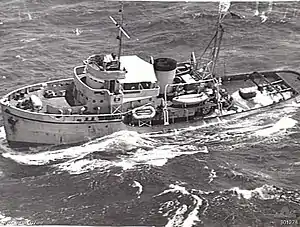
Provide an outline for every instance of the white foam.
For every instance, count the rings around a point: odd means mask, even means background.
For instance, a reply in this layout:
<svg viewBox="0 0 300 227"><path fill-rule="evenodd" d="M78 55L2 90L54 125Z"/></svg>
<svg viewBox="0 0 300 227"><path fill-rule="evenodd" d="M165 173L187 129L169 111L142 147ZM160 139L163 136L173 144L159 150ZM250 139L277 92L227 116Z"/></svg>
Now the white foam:
<svg viewBox="0 0 300 227"><path fill-rule="evenodd" d="M1 128L0 126L0 137L1 139L5 139L6 137L6 135L5 130L3 125Z"/></svg>
<svg viewBox="0 0 300 227"><path fill-rule="evenodd" d="M265 11L263 11L260 16L261 20L261 23L265 23L263 22L267 21L268 17L266 15Z"/></svg>
<svg viewBox="0 0 300 227"><path fill-rule="evenodd" d="M16 55L15 57L22 60L22 61L26 61L27 60L20 55Z"/></svg>
<svg viewBox="0 0 300 227"><path fill-rule="evenodd" d="M260 136L269 136L281 131L285 131L290 128L293 128L297 123L297 121L291 118L287 117L283 117L272 126L255 132L255 135Z"/></svg>
<svg viewBox="0 0 300 227"><path fill-rule="evenodd" d="M254 91L256 91L256 95L252 100L251 98L251 102L243 99L239 94L239 92L237 91L232 94L232 96L234 100L235 106L245 110L248 110L253 108L253 104L256 108L264 107L262 106L267 106L279 101L281 98L282 100L282 95L285 99L289 99L292 95L292 93L288 91L283 93L270 95L266 92L260 93L262 92L257 91L257 87L248 87L247 90Z"/></svg>
<svg viewBox="0 0 300 227"><path fill-rule="evenodd" d="M26 39L21 39L20 42L27 43L29 43L37 40L37 38L28 38Z"/></svg>
<svg viewBox="0 0 300 227"><path fill-rule="evenodd" d="M158 196L160 196L169 193L179 193L182 195L184 195L192 197L194 206L193 211L189 212L186 218L184 218L184 216L189 210L188 211L188 206L186 204L182 204L176 211L173 217L169 219L168 224L167 222L166 227L176 226L180 226L189 227L195 225L197 221L200 221L198 217L199 210L203 200L198 196L191 193L187 191L185 187L177 185L171 184L169 189L168 189L157 195ZM175 204L171 201L168 201L166 207L169 208ZM170 211L169 210L164 216L166 216L167 213L168 215Z"/></svg>
<svg viewBox="0 0 300 227"><path fill-rule="evenodd" d="M117 144L122 146L124 150L131 149L136 146L149 146L148 142L139 137L137 132L121 131L111 135L85 144L80 146L76 146L52 151L48 151L31 154L12 152L3 153L2 156L6 158L9 158L21 164L32 165L43 165L47 164L52 161L57 161L65 159L75 158L74 163L82 158L88 154L97 151L104 151L108 148Z"/></svg>
<svg viewBox="0 0 300 227"><path fill-rule="evenodd" d="M88 172L97 168L100 168L105 169L110 167L111 165L111 163L110 162L106 160L96 159L90 160L86 159L76 160L72 159L68 161L60 164L55 165L58 169L62 171L66 171L70 173L71 174L81 174L87 172Z"/></svg>
<svg viewBox="0 0 300 227"><path fill-rule="evenodd" d="M177 209L175 215L170 219L169 220L167 224L166 223L166 227L182 226L182 224L184 220L184 216L183 216L186 212L188 209L187 205L183 204L182 206Z"/></svg>
<svg viewBox="0 0 300 227"><path fill-rule="evenodd" d="M66 171L72 174L79 174L96 169L106 170L111 167L120 167L124 170L132 169L139 165L162 166L166 164L168 160L182 155L187 155L199 153L207 153L209 152L206 146L200 148L192 145L161 145L155 148L154 145L157 142L147 140L137 133L125 131L125 132L116 134L111 138L100 142L87 145L83 147L82 146L75 148L69 148L65 150L61 150L56 156L46 158L45 155L39 156L39 154L35 154L34 161L30 155L26 155L26 161L24 161L24 157L22 154L19 159L17 153L12 156L9 152L4 155L6 157L9 155L14 160L28 164L42 164L47 162L56 158L62 159L67 157L71 159L62 163L57 164L54 166L63 171ZM113 160L91 159L87 158L86 155L95 151L105 152L108 147L112 148L119 147L126 151L120 154L115 154L115 158ZM133 152L126 152L134 148L138 149ZM113 152L112 150L107 152ZM38 156L41 159L37 159Z"/></svg>
<svg viewBox="0 0 300 227"><path fill-rule="evenodd" d="M190 194L186 189L185 187L173 184L170 184L169 187L169 189L165 190L157 195L155 196L159 196L172 192L179 192L184 195L188 195Z"/></svg>
<svg viewBox="0 0 300 227"><path fill-rule="evenodd" d="M217 176L216 173L214 169L213 168L209 174L209 182L207 183L211 183Z"/></svg>
<svg viewBox="0 0 300 227"><path fill-rule="evenodd" d="M83 32L83 31L78 28L77 28L73 30L73 33L78 36Z"/></svg>
<svg viewBox="0 0 300 227"><path fill-rule="evenodd" d="M173 131L165 133L146 133L144 134L150 137L150 138L154 138L159 137L159 138L172 136L177 136L183 133L191 131L195 131L199 129L209 127L215 125L217 125L221 123L225 123L228 121L220 118L218 122L204 123L198 123L201 125L191 126L190 126L178 129L174 129Z"/></svg>
<svg viewBox="0 0 300 227"><path fill-rule="evenodd" d="M229 191L236 193L239 199L243 198L248 200L252 198L254 195L258 195L261 199L265 200L272 199L275 197L272 195L267 194L270 186L266 185L263 185L263 186L256 188L252 190L249 190L241 189L238 187L231 188Z"/></svg>
<svg viewBox="0 0 300 227"><path fill-rule="evenodd" d="M191 213L190 211L188 216L184 221L182 226L191 226L195 225L197 221L201 221L200 220L198 217L199 210L203 200L199 197L195 195L190 195L194 198L194 202L195 206Z"/></svg>
<svg viewBox="0 0 300 227"><path fill-rule="evenodd" d="M30 13L28 11L27 16L28 14L28 19L31 20L32 20L32 17Z"/></svg>
<svg viewBox="0 0 300 227"><path fill-rule="evenodd" d="M2 213L0 211L0 225L11 225L15 226L20 225L32 225L31 221L27 219L21 217L19 218L14 218L6 216Z"/></svg>
<svg viewBox="0 0 300 227"><path fill-rule="evenodd" d="M134 181L132 185L130 186L135 187L139 188L138 189L136 193L138 195L138 199L143 191L143 187L141 183L137 181Z"/></svg>
<svg viewBox="0 0 300 227"><path fill-rule="evenodd" d="M144 165L158 166L162 166L166 164L168 160L177 157L177 156L194 154L199 153L208 153L208 151L207 147L200 149L194 146L192 147L189 145L184 146L168 145L163 145L151 150L138 149L138 151L134 153L131 157L121 157L121 161L114 161L111 165L116 166L123 168L125 170L134 168L135 166L143 164Z"/></svg>

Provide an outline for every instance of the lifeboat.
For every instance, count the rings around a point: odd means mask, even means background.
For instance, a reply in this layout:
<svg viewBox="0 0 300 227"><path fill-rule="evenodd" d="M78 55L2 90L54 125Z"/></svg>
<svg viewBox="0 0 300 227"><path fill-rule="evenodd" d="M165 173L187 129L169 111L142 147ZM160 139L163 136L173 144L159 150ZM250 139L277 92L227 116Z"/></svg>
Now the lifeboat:
<svg viewBox="0 0 300 227"><path fill-rule="evenodd" d="M146 107L138 108L133 109L132 114L133 118L137 120L150 119L154 117L156 113L155 109L153 108L155 107L149 106L144 106Z"/></svg>
<svg viewBox="0 0 300 227"><path fill-rule="evenodd" d="M178 104L189 105L194 105L199 104L207 100L208 98L208 97L205 93L201 93L199 94L193 94L181 95L176 97L172 99L173 104L178 105Z"/></svg>

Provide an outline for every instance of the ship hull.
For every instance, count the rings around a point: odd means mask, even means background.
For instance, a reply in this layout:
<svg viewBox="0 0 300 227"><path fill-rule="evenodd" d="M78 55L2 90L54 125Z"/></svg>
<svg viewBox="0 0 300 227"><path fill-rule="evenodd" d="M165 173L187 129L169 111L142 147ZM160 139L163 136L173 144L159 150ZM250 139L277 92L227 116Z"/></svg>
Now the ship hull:
<svg viewBox="0 0 300 227"><path fill-rule="evenodd" d="M9 108L2 106L4 125L6 133L6 139L11 147L39 146L40 145L68 145L84 143L96 138L106 136L118 131L125 130L136 131L140 133L153 133L162 132L162 133L187 127L187 126L192 127L221 122L224 120L240 118L275 108L291 103L299 103L300 99L300 95L296 97L276 104L239 113L229 114L226 115L191 119L190 120L167 125L154 125L150 127L137 127L126 125L121 121L108 121L83 123L49 122L41 120L31 119L13 114ZM16 122L13 127L10 121L9 118L13 118Z"/></svg>
<svg viewBox="0 0 300 227"><path fill-rule="evenodd" d="M126 126L119 120L112 121L110 120L98 122L77 122L49 121L46 119L36 119L28 117L20 116L14 113L13 110L2 105L3 118L6 135L6 139L10 146L14 147L18 147L42 145L55 145L76 144L86 142L96 138L105 136L114 133L114 132L126 129ZM13 124L11 119L13 119Z"/></svg>

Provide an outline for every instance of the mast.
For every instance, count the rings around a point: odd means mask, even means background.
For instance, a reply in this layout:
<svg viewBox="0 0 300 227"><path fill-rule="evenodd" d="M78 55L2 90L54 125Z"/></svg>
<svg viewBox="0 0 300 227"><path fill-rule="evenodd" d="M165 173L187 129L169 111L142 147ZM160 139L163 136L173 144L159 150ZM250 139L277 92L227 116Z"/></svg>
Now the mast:
<svg viewBox="0 0 300 227"><path fill-rule="evenodd" d="M214 77L214 74L217 60L219 55L221 43L223 36L224 29L223 29L222 25L222 21L226 15L230 7L230 1L219 2L219 15L217 23L217 28L215 38L213 53L213 57L212 59L213 63L212 68L212 77ZM218 79L216 83L217 93L217 101L218 111L221 116L222 114L222 107L220 93L220 85L221 81L219 80L222 78L218 77Z"/></svg>
<svg viewBox="0 0 300 227"><path fill-rule="evenodd" d="M118 41L119 39L118 52L118 56L119 68L120 66L120 59L122 52L122 39L123 33L129 40L130 38L130 37L127 33L123 28L123 1L121 4L121 9L120 7L119 13L121 13L120 19L121 21L121 23L119 23L111 16L109 16L109 17L116 26L118 28L119 32L118 36L117 37Z"/></svg>
<svg viewBox="0 0 300 227"><path fill-rule="evenodd" d="M214 75L216 65L216 61L218 60L219 53L220 51L221 43L223 36L224 30L222 26L222 22L224 18L229 10L230 6L230 1L220 1L219 6L219 12L217 24L215 37L213 50L213 54L212 61L213 61L212 72L210 72Z"/></svg>
<svg viewBox="0 0 300 227"><path fill-rule="evenodd" d="M122 53L122 36L123 34L120 28L119 30L119 34L117 38L118 40L119 38L119 43L118 56L119 61ZM123 12L124 6L122 1L121 6L121 8L119 10L120 15L121 13L120 18L120 22L121 20L120 27L124 26L123 25L123 23L124 17Z"/></svg>
<svg viewBox="0 0 300 227"><path fill-rule="evenodd" d="M200 57L200 59L204 58L205 60L207 59L207 61L200 70L202 70L202 75L203 79L212 78L214 78L216 65L219 55L221 43L223 36L223 34L224 30L222 26L222 22L228 11L230 6L230 1L221 1L219 5L219 11L216 26L216 30L214 35ZM205 59L205 55L207 55L207 52L210 48L210 53L208 54L208 58L206 58ZM198 63L196 69L197 70L198 69L200 65Z"/></svg>

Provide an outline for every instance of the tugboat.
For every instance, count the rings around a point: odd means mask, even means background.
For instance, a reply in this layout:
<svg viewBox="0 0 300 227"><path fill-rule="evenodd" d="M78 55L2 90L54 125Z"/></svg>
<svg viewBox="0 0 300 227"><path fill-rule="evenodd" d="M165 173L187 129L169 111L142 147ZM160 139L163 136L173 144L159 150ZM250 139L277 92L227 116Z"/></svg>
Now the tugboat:
<svg viewBox="0 0 300 227"><path fill-rule="evenodd" d="M85 142L95 138L102 137L121 130L134 130L144 132L152 132L173 129L182 125L181 121L186 124L200 124L234 116L247 114L287 102L298 101L300 89L300 73L287 70L244 73L236 75L226 75L221 77L215 74L215 70L224 29L222 23L226 13L221 10L219 14L215 33L202 57L209 52L207 60L197 59L193 51L189 61L179 63L173 58L159 58L146 61L135 55L129 56L122 56L122 45L123 37L130 38L122 26L123 16L120 25L113 17L109 17L118 29L118 35L119 43L118 54L97 54L90 56L80 65L75 67L73 78L51 81L23 87L7 94L1 100L2 111L7 142L12 146L39 145L45 144L50 145L77 144Z"/></svg>

